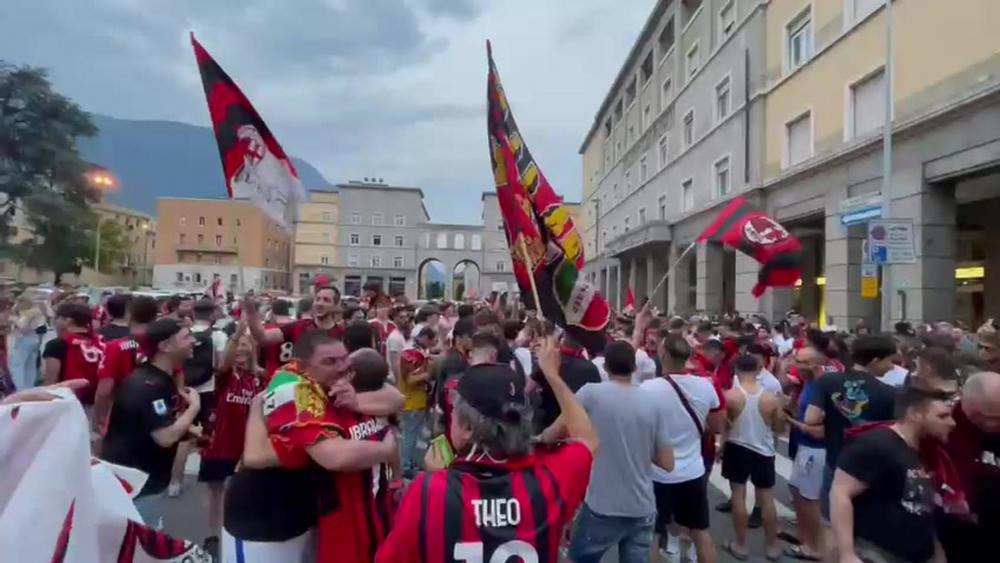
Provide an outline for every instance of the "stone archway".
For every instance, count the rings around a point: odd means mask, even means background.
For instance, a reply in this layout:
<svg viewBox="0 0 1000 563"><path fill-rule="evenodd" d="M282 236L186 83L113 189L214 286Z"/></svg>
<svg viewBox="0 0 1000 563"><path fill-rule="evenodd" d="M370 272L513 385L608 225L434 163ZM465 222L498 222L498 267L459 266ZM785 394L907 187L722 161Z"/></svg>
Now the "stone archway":
<svg viewBox="0 0 1000 563"><path fill-rule="evenodd" d="M462 259L456 263L451 272L452 279L451 282L452 292L451 299L457 301L461 301L467 298L480 298L479 291L481 284L482 275L480 266L474 261L470 259Z"/></svg>
<svg viewBox="0 0 1000 563"><path fill-rule="evenodd" d="M429 300L434 299L443 299L446 295L449 284L448 273L449 271L443 261L435 257L427 257L419 265L417 269L417 298Z"/></svg>

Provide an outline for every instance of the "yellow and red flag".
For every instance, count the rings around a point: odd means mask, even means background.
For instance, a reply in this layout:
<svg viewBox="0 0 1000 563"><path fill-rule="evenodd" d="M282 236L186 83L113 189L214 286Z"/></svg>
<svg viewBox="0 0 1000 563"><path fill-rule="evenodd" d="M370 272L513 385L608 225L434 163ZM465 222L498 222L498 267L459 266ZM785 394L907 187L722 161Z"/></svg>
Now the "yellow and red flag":
<svg viewBox="0 0 1000 563"><path fill-rule="evenodd" d="M492 56L491 46L488 41L488 135L491 159L500 209L519 287L527 302L533 301L532 277L538 294L537 308L549 319L563 327L590 349L603 346L604 331L610 318L610 309L607 302L593 286L584 281L581 271L584 264L582 239L560 197L554 191L528 150L513 117Z"/></svg>

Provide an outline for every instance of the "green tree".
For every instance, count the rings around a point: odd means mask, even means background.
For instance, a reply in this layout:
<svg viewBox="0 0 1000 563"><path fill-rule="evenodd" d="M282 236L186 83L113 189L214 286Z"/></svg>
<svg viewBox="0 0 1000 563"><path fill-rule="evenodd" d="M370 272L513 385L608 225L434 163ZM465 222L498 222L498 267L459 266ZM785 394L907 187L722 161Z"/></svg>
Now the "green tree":
<svg viewBox="0 0 1000 563"><path fill-rule="evenodd" d="M106 220L100 223L100 273L111 273L117 268L124 264L130 247L127 234L122 226L118 222ZM85 263L93 268L93 250Z"/></svg>
<svg viewBox="0 0 1000 563"><path fill-rule="evenodd" d="M87 204L97 199L97 192L87 183L86 172L89 166L79 155L76 145L77 138L95 135L96 131L89 114L69 99L53 90L44 70L26 66L18 67L0 60L0 252L10 254L32 267L48 263L58 279L65 273L74 271L86 256L86 233L89 229L91 241L96 222ZM30 238L15 247L10 244L14 214L21 210L31 233Z"/></svg>

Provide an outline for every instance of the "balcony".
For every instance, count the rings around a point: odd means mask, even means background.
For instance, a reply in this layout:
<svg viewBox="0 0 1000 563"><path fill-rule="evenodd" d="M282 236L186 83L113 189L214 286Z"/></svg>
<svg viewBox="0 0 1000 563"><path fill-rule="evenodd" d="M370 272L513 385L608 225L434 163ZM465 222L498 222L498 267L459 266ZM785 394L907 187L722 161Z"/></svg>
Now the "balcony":
<svg viewBox="0 0 1000 563"><path fill-rule="evenodd" d="M662 220L649 221L633 230L617 237L607 243L605 253L610 256L619 257L625 253L639 249L644 246L659 243L668 243L672 240L670 222Z"/></svg>
<svg viewBox="0 0 1000 563"><path fill-rule="evenodd" d="M176 248L177 253L184 252L209 253L222 254L238 254L238 248L236 245L224 244L220 246L207 242L204 243L190 242L178 244Z"/></svg>

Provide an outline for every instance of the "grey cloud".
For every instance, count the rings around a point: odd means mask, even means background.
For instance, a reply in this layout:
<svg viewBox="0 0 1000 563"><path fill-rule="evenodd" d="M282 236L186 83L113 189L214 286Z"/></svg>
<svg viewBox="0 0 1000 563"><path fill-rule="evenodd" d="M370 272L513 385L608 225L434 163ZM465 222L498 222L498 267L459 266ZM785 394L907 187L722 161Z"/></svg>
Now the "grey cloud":
<svg viewBox="0 0 1000 563"><path fill-rule="evenodd" d="M469 20L474 18L480 14L485 7L486 3L485 0L423 0L426 6L427 11L434 15L445 16L460 20Z"/></svg>

